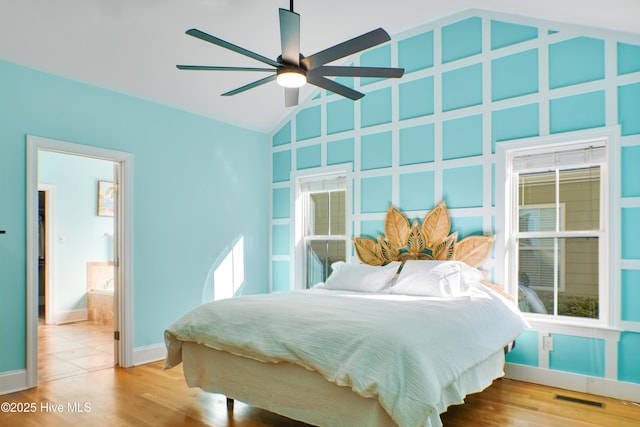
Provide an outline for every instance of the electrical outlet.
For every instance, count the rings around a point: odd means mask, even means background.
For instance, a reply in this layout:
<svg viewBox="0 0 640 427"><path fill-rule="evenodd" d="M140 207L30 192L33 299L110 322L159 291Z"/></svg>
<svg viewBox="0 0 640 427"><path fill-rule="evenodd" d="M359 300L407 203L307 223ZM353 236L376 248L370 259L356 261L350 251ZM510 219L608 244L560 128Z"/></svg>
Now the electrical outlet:
<svg viewBox="0 0 640 427"><path fill-rule="evenodd" d="M549 351L553 351L553 338L550 336L543 336L543 340L542 344L543 350Z"/></svg>

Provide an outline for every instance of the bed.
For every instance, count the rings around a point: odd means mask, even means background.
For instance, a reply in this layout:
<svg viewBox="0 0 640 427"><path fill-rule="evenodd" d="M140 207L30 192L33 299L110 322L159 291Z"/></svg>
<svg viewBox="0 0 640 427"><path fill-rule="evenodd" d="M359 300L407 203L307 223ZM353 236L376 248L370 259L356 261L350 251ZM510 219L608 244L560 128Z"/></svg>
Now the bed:
<svg viewBox="0 0 640 427"><path fill-rule="evenodd" d="M385 222L386 237L353 239L361 263L336 262L326 282L307 290L239 297L204 304L185 314L164 331L167 350L166 369L182 363L187 385L226 395L231 403L236 399L309 424L325 426L441 426L440 415L449 405L463 403L465 395L482 390L503 374L505 350L527 326L516 306L496 286L484 281L484 274L473 266L486 257L492 241L492 236L472 236L472 242L457 241L457 233L450 233L446 208L442 202L419 223L410 224L404 215L390 207Z"/></svg>

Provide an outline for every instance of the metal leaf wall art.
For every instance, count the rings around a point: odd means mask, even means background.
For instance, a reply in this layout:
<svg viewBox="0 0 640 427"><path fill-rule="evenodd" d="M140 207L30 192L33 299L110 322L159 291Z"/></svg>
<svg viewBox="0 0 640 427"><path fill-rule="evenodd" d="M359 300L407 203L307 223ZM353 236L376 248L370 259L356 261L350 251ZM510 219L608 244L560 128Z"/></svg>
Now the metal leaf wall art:
<svg viewBox="0 0 640 427"><path fill-rule="evenodd" d="M470 236L458 241L458 232L450 232L451 224L449 215L444 201L442 201L424 217L421 225L416 218L411 224L407 217L393 206L389 206L385 219L384 228L385 236L378 235L376 240L366 237L354 237L353 240L357 255L363 263L371 265L384 265L393 261L416 260L455 260L462 261L473 267L479 266L489 255L495 236Z"/></svg>

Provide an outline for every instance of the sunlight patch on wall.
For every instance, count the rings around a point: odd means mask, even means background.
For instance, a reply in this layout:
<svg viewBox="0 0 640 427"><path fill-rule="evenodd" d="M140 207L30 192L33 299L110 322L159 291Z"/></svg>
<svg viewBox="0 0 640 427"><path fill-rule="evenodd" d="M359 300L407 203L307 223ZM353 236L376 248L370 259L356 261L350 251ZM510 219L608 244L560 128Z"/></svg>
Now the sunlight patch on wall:
<svg viewBox="0 0 640 427"><path fill-rule="evenodd" d="M245 279L244 274L244 239L242 235L233 247L226 255L214 272L214 300L219 300L233 297L243 284Z"/></svg>

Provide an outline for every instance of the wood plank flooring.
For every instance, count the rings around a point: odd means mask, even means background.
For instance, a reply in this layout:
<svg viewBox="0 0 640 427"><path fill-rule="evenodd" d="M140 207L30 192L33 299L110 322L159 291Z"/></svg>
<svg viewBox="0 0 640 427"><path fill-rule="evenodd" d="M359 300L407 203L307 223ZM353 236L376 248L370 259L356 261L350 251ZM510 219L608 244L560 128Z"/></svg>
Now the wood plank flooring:
<svg viewBox="0 0 640 427"><path fill-rule="evenodd" d="M225 396L207 393L186 387L181 366L164 371L161 361L129 369L113 368L112 326L101 327L89 321L61 326L39 326L39 386L31 390L0 396L0 426L172 426L259 427L307 427L307 425L236 401L233 413L227 413ZM501 378L485 391L467 397L465 404L451 407L442 417L445 427L499 426L504 427L623 427L640 426L640 404L573 392ZM557 395L602 403L603 407L594 406L558 399Z"/></svg>
<svg viewBox="0 0 640 427"><path fill-rule="evenodd" d="M74 376L41 383L37 388L0 397L0 403L12 405L17 409L33 410L32 414L0 411L0 426L172 426L261 427L273 426L292 427L305 427L305 424L238 402L232 414L227 414L225 397L187 388L180 366L164 371L162 361L127 369L117 368L91 371ZM623 427L640 426L640 404L573 392L506 379L501 379L481 393L468 396L465 404L452 407L442 417L445 427L476 426L606 427ZM603 408L554 399L557 394L604 403Z"/></svg>

